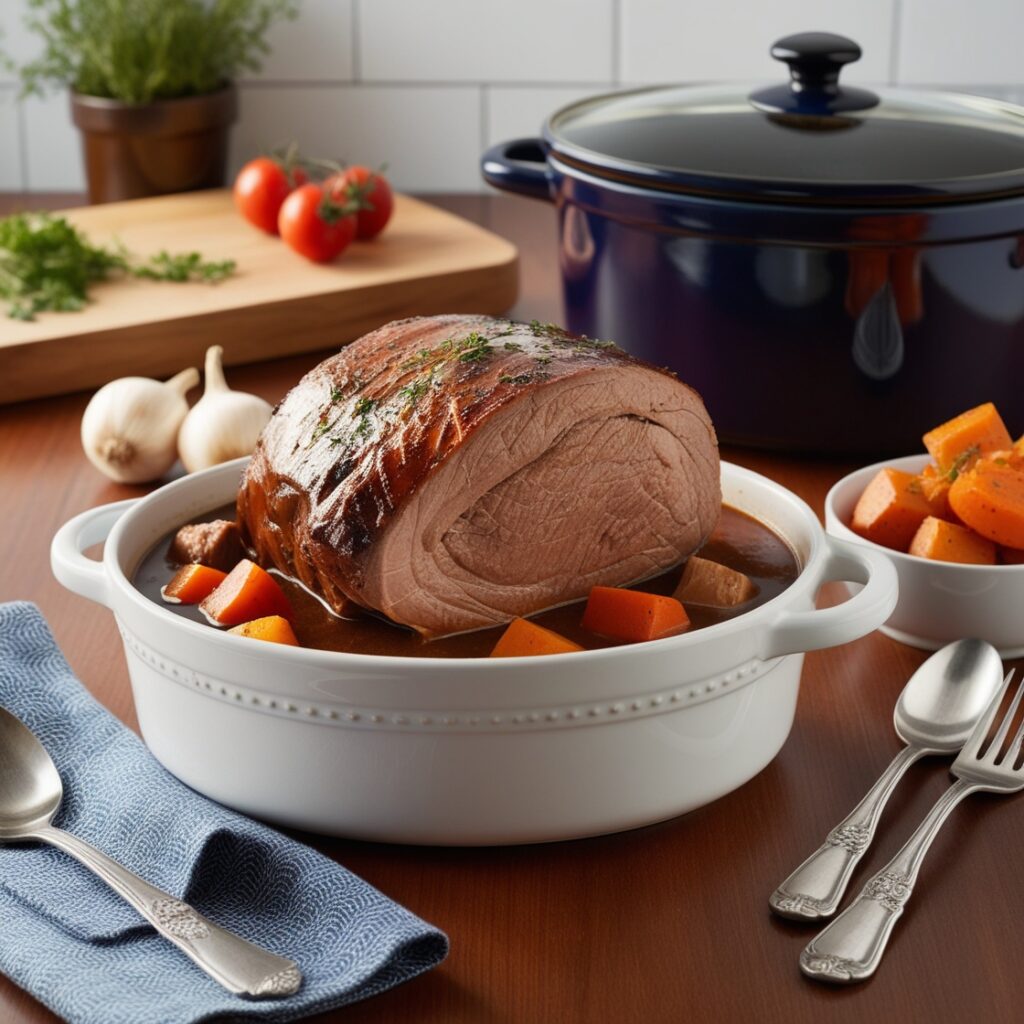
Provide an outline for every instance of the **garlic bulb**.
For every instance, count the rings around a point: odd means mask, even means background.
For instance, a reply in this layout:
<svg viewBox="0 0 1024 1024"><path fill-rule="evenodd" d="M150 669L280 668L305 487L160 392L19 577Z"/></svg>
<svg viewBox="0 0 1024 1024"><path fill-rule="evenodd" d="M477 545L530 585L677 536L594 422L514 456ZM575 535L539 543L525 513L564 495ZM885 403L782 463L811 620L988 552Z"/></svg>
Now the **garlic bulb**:
<svg viewBox="0 0 1024 1024"><path fill-rule="evenodd" d="M87 405L81 425L81 440L87 457L102 472L113 480L128 483L148 482L159 478L169 470L177 458L176 437L188 410L185 394L199 383L199 372L192 366L165 382L139 377L127 377L112 381L98 390Z"/></svg>
<svg viewBox="0 0 1024 1024"><path fill-rule="evenodd" d="M187 471L192 472L252 453L258 439L272 412L272 407L258 396L229 389L224 378L221 346L212 346L207 350L205 365L205 390L203 396L189 412L181 426L178 435L178 451Z"/></svg>

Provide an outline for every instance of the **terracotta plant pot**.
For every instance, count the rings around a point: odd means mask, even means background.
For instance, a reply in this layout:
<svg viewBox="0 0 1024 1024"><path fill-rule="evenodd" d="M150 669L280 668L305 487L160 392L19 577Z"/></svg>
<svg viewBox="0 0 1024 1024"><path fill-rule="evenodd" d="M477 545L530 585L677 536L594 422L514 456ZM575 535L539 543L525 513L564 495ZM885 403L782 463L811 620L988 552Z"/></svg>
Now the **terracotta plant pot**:
<svg viewBox="0 0 1024 1024"><path fill-rule="evenodd" d="M93 204L222 186L225 181L229 127L237 115L237 93L232 84L218 91L204 95L137 105L70 92L73 122L82 132L89 198Z"/></svg>

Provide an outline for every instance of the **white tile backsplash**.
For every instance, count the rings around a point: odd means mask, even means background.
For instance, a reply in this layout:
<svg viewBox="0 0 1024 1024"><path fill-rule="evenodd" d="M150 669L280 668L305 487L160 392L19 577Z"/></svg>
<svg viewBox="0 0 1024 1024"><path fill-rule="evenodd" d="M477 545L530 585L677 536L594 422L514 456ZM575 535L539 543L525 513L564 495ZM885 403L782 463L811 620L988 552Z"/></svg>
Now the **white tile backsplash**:
<svg viewBox="0 0 1024 1024"><path fill-rule="evenodd" d="M524 82L547 83L604 81L612 76L612 0L516 0L500 3L489 0L361 0L358 20L362 76L366 81Z"/></svg>
<svg viewBox="0 0 1024 1024"><path fill-rule="evenodd" d="M16 101L16 88L12 86L0 86L0 190L20 191L24 186L22 172L21 151L18 121L18 107Z"/></svg>
<svg viewBox="0 0 1024 1024"><path fill-rule="evenodd" d="M29 31L25 23L28 7L27 0L0 0L0 52L4 53L18 65L33 58L39 53L42 44L37 37ZM0 61L0 82L13 82L16 77L14 71L8 66L6 61Z"/></svg>
<svg viewBox="0 0 1024 1024"><path fill-rule="evenodd" d="M547 117L560 108L594 94L609 89L607 85L592 87L505 87L495 86L488 88L485 95L487 136L485 142L489 145L519 137L538 136Z"/></svg>
<svg viewBox="0 0 1024 1024"><path fill-rule="evenodd" d="M22 102L22 115L27 183L30 189L43 191L85 191L85 181L79 134L72 124L68 97L63 91L43 98L30 97Z"/></svg>
<svg viewBox="0 0 1024 1024"><path fill-rule="evenodd" d="M787 78L787 67L772 60L768 49L777 38L797 32L820 30L842 33L856 40L865 52L860 62L843 71L844 78L881 82L889 80L894 0L773 0L769 2L746 0L678 0L669 4L661 0L623 0L621 19L621 74L624 81L657 82L722 80L757 81Z"/></svg>
<svg viewBox="0 0 1024 1024"><path fill-rule="evenodd" d="M795 31L826 30L849 34L864 48L864 58L842 74L851 80L949 87L1024 102L1024 62L1019 55L1024 34L1024 0L697 0L518 0L514 3L479 0L303 0L299 21L274 27L270 40L274 48L259 74L242 83L242 115L232 134L233 166L259 150L294 138L312 150L373 164L388 161L396 186L411 191L458 191L482 188L477 167L481 149L502 139L537 134L549 113L586 95L632 83L693 80L781 81L786 71L767 56L773 40ZM0 189L68 190L84 188L79 142L64 93L16 102L12 75L0 68ZM0 48L21 64L35 54L39 43L22 27L27 0L0 0Z"/></svg>
<svg viewBox="0 0 1024 1024"><path fill-rule="evenodd" d="M302 0L300 18L274 25L268 38L271 53L261 61L261 71L251 78L261 81L347 81L353 78L353 53L352 8L355 0Z"/></svg>
<svg viewBox="0 0 1024 1024"><path fill-rule="evenodd" d="M1024 79L1024 0L902 0L900 42L899 82L932 85L1020 85Z"/></svg>
<svg viewBox="0 0 1024 1024"><path fill-rule="evenodd" d="M477 88L453 86L287 86L249 85L241 89L241 115L232 136L232 166L237 168L251 155L294 140L307 152L372 167L387 163L389 178L398 189L429 191L465 191L479 188L477 165L480 148L480 97Z"/></svg>

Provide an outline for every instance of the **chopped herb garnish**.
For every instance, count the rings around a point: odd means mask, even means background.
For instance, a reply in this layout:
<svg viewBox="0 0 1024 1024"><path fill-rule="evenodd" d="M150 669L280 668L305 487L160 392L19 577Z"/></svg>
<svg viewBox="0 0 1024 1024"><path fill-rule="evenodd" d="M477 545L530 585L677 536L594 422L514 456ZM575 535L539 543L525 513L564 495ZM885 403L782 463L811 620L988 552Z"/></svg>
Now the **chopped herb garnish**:
<svg viewBox="0 0 1024 1024"><path fill-rule="evenodd" d="M157 281L181 282L196 281L211 283L218 282L231 275L237 266L234 260L214 261L205 261L199 252L172 254L165 251L160 251L146 261L130 264L127 269L133 277Z"/></svg>
<svg viewBox="0 0 1024 1024"><path fill-rule="evenodd" d="M377 404L376 400L364 396L357 400L353 413L353 417L365 417L375 408Z"/></svg>
<svg viewBox="0 0 1024 1024"><path fill-rule="evenodd" d="M562 328L553 323L543 323L535 319L530 322L529 326L531 331L534 335L544 336L561 335L564 333Z"/></svg>
<svg viewBox="0 0 1024 1024"><path fill-rule="evenodd" d="M71 312L84 309L92 283L120 276L127 276L173 282L195 281L216 282L234 273L234 261L207 262L197 253L170 254L164 251L146 260L136 259L121 246L102 247L93 245L85 234L61 217L45 213L21 213L0 219L0 297L10 302L8 316L31 322L37 313L45 311Z"/></svg>
<svg viewBox="0 0 1024 1024"><path fill-rule="evenodd" d="M522 351L522 346L518 343L510 341L509 342L505 342L503 348L509 351L515 351L517 352Z"/></svg>
<svg viewBox="0 0 1024 1024"><path fill-rule="evenodd" d="M946 475L949 482L955 482L962 471L967 468L968 464L981 452L977 445L973 445L968 448L957 457L952 464Z"/></svg>
<svg viewBox="0 0 1024 1024"><path fill-rule="evenodd" d="M421 349L416 356L412 357L401 364L401 369L406 370L415 369L425 366L431 359L433 354L429 349Z"/></svg>
<svg viewBox="0 0 1024 1024"><path fill-rule="evenodd" d="M425 377L417 378L408 385L400 389L398 393L403 400L406 408L413 408L429 390L433 382L433 371Z"/></svg>
<svg viewBox="0 0 1024 1024"><path fill-rule="evenodd" d="M499 376L499 381L502 383L518 385L524 385L529 383L535 379L534 375L530 373L521 373L515 375L503 374Z"/></svg>
<svg viewBox="0 0 1024 1024"><path fill-rule="evenodd" d="M473 332L465 338L456 343L457 359L461 362L471 362L478 361L486 357L490 351L490 339L477 332Z"/></svg>
<svg viewBox="0 0 1024 1024"><path fill-rule="evenodd" d="M547 365L551 363L553 358L551 355L542 355L534 357L536 363L542 365Z"/></svg>
<svg viewBox="0 0 1024 1024"><path fill-rule="evenodd" d="M330 399L332 403L337 403L343 396L343 391L336 386L332 386L330 394Z"/></svg>

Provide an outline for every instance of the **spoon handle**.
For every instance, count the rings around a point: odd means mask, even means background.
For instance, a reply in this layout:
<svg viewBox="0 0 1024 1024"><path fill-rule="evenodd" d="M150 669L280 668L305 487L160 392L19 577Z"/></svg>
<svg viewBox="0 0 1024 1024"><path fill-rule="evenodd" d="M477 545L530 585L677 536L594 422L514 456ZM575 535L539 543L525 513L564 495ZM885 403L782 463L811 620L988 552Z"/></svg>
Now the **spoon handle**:
<svg viewBox="0 0 1024 1024"><path fill-rule="evenodd" d="M853 870L871 843L882 811L891 793L910 765L930 752L922 748L907 746L900 751L861 801L847 817L830 832L824 843L793 872L775 891L769 899L770 906L779 915L793 919L812 920L831 916L839 905Z"/></svg>
<svg viewBox="0 0 1024 1024"><path fill-rule="evenodd" d="M233 993L256 998L283 997L295 993L303 981L296 962L264 950L211 922L186 903L155 887L73 834L47 826L33 832L33 837L57 847L72 856L104 880L154 926L159 933L177 946L210 976Z"/></svg>
<svg viewBox="0 0 1024 1024"><path fill-rule="evenodd" d="M874 973L881 960L892 932L912 893L923 859L936 835L952 811L963 798L983 788L960 778L938 799L919 826L892 860L869 880L854 901L805 947L800 956L800 968L805 975L824 982L851 984L863 981Z"/></svg>

